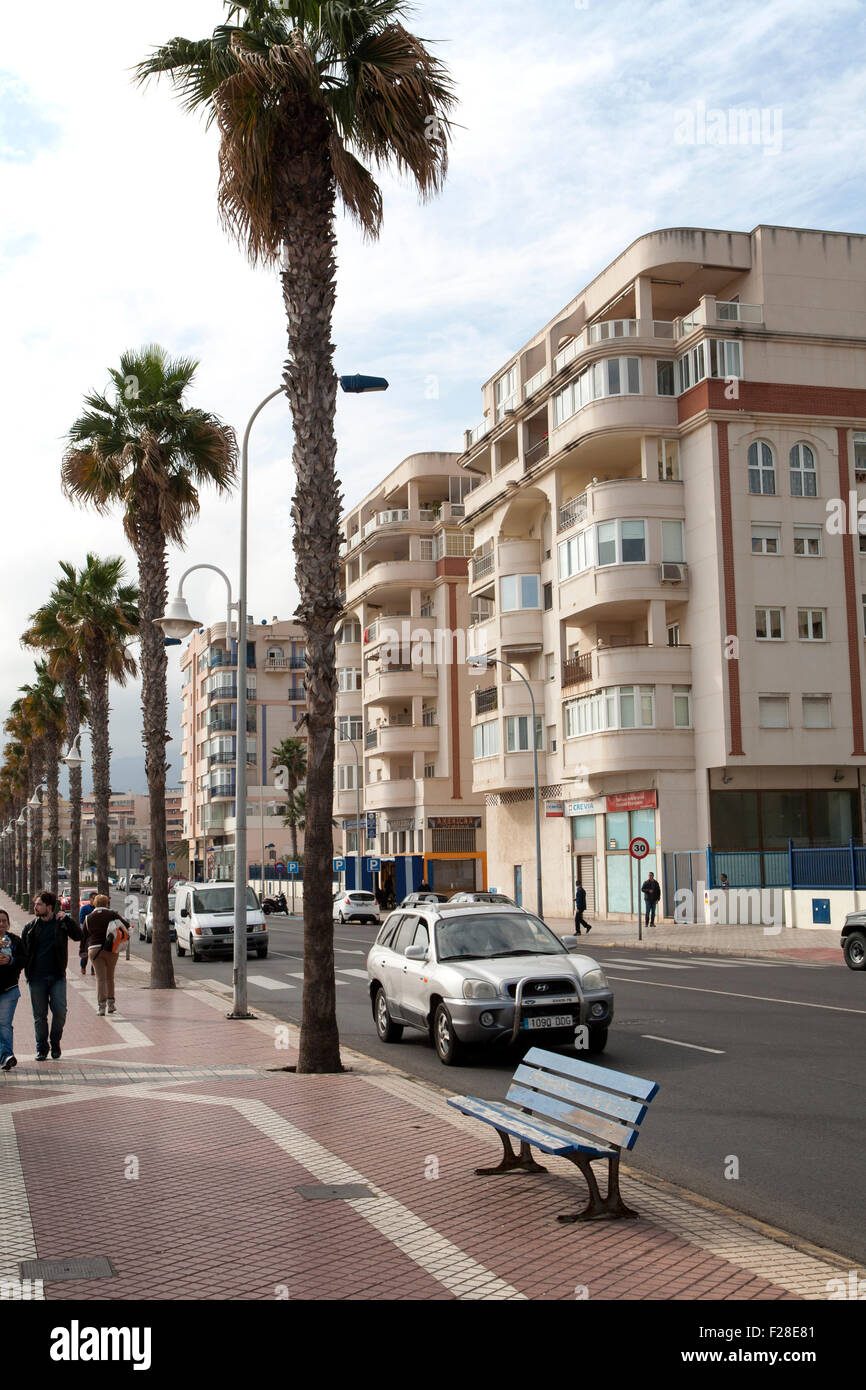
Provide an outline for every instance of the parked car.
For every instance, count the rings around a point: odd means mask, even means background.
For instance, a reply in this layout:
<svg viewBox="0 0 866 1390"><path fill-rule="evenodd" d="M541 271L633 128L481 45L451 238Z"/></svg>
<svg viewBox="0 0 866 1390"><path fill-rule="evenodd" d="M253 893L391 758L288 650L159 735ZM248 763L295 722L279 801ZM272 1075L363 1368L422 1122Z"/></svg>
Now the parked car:
<svg viewBox="0 0 866 1390"><path fill-rule="evenodd" d="M66 912L71 910L71 895L67 892L59 894L58 904L60 910Z"/></svg>
<svg viewBox="0 0 866 1390"><path fill-rule="evenodd" d="M149 875L144 877L141 891L146 895L152 895L153 888L152 885L152 876Z"/></svg>
<svg viewBox="0 0 866 1390"><path fill-rule="evenodd" d="M460 1064L468 1044L505 1045L543 1036L544 1046L562 1046L574 1041L578 1027L586 1026L581 1055L603 1052L614 1010L613 993L597 960L576 950L578 938L570 935L560 940L539 918L521 908L501 905L420 903L413 911L396 910L386 919L367 958L371 1004L379 1038L386 1043L398 1042L406 1025L428 1034L443 1065Z"/></svg>
<svg viewBox="0 0 866 1390"><path fill-rule="evenodd" d="M448 900L449 904L468 903L477 903L498 904L516 906L513 900L500 893L488 891L464 891L453 894Z"/></svg>
<svg viewBox="0 0 866 1390"><path fill-rule="evenodd" d="M845 962L851 970L866 970L866 911L862 910L847 914L843 925L841 939L841 945Z"/></svg>
<svg viewBox="0 0 866 1390"><path fill-rule="evenodd" d="M126 892L137 892L141 893L146 892L145 886L145 878L143 874L139 872L132 872L127 876L126 887Z"/></svg>
<svg viewBox="0 0 866 1390"><path fill-rule="evenodd" d="M148 943L152 943L153 921L153 903L152 896L146 907L139 911L139 921L138 936L139 940L144 940ZM175 895L170 894L168 899L169 917L169 932L171 941L176 941L176 932L174 911L175 907Z"/></svg>
<svg viewBox="0 0 866 1390"><path fill-rule="evenodd" d="M334 897L333 906L333 919L342 923L356 920L361 922L370 921L378 923L381 921L378 905L373 893L359 890L342 891Z"/></svg>
<svg viewBox="0 0 866 1390"><path fill-rule="evenodd" d="M231 955L233 951L235 889L232 883L187 884L177 887L175 894L176 953L181 958L188 950L193 961L197 961L205 955L222 954ZM246 902L247 934L247 949L255 951L260 959L268 955L268 933L265 919L252 888L247 888Z"/></svg>
<svg viewBox="0 0 866 1390"><path fill-rule="evenodd" d="M410 907L422 903L443 903L448 901L448 895L425 890L422 892L414 892L409 894L403 899L399 905L402 908Z"/></svg>

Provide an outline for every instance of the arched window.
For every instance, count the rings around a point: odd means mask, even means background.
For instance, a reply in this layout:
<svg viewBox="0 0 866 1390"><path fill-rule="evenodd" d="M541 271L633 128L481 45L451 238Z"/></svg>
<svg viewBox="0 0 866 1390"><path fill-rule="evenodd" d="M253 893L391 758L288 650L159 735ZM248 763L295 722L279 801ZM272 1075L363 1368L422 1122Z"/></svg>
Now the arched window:
<svg viewBox="0 0 866 1390"><path fill-rule="evenodd" d="M775 467L773 451L765 441L756 441L748 447L749 493L762 495L774 495L776 491L775 484Z"/></svg>
<svg viewBox="0 0 866 1390"><path fill-rule="evenodd" d="M817 497L817 474L815 456L810 446L799 441L791 450L789 455L790 471L790 487L792 496Z"/></svg>
<svg viewBox="0 0 866 1390"><path fill-rule="evenodd" d="M267 648L267 659L280 659L284 657L284 650L281 646L271 645Z"/></svg>

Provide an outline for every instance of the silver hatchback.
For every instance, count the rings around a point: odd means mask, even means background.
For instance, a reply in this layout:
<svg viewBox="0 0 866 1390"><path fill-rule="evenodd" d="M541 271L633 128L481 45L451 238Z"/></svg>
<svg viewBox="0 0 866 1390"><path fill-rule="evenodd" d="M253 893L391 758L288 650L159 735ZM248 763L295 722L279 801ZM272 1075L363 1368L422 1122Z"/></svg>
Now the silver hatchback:
<svg viewBox="0 0 866 1390"><path fill-rule="evenodd" d="M516 906L476 904L422 904L389 914L367 958L371 1002L378 1035L384 1043L398 1042L406 1025L428 1034L443 1065L459 1063L468 1044L509 1044L536 1038L554 1046L569 1043L590 1054L603 1052L613 1014L613 995L602 969L593 958L573 951L577 937L558 938L538 917Z"/></svg>

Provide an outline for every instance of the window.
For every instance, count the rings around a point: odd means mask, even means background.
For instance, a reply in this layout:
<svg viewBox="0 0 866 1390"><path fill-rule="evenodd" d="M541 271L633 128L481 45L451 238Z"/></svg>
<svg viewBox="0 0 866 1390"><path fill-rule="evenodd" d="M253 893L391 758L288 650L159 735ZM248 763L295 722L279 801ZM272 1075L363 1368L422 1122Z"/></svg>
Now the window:
<svg viewBox="0 0 866 1390"><path fill-rule="evenodd" d="M529 736L529 726L530 716L510 716L505 719L506 733L506 752L530 751ZM535 745L538 750L543 750L543 733L542 720L540 716L536 716L535 725Z"/></svg>
<svg viewBox="0 0 866 1390"><path fill-rule="evenodd" d="M624 686L608 688L580 698L566 702L564 709L565 737L571 738L606 730L654 727L654 686Z"/></svg>
<svg viewBox="0 0 866 1390"><path fill-rule="evenodd" d="M518 369L516 363L495 382L495 399L496 419L497 423L504 418L505 410L512 407L517 403L515 399L518 389Z"/></svg>
<svg viewBox="0 0 866 1390"><path fill-rule="evenodd" d="M791 450L789 455L791 496L813 497L817 496L817 476L815 458L812 449L806 444L801 442L796 444Z"/></svg>
<svg viewBox="0 0 866 1390"><path fill-rule="evenodd" d="M818 557L822 556L822 534L820 526L801 526L794 526L793 552L795 556Z"/></svg>
<svg viewBox="0 0 866 1390"><path fill-rule="evenodd" d="M691 687L673 687L674 728L690 728L692 723L691 718Z"/></svg>
<svg viewBox="0 0 866 1390"><path fill-rule="evenodd" d="M572 382L554 396L554 425L558 426L584 406L595 399L621 394L640 394L640 360L635 357L609 358L594 363L588 367Z"/></svg>
<svg viewBox="0 0 866 1390"><path fill-rule="evenodd" d="M674 521L662 521L661 525L662 531L662 557L663 561L683 563L685 558L684 553L684 525L682 521L676 520Z"/></svg>
<svg viewBox="0 0 866 1390"><path fill-rule="evenodd" d="M678 623L673 624L667 626L667 645L670 647L678 647L680 644L680 627Z"/></svg>
<svg viewBox="0 0 866 1390"><path fill-rule="evenodd" d="M358 739L362 737L362 721L360 717L350 716L340 716L338 720L338 736L340 741L348 741Z"/></svg>
<svg viewBox="0 0 866 1390"><path fill-rule="evenodd" d="M338 643L343 644L356 642L360 642L361 638L361 630L359 621L352 619L347 619L343 624L337 637Z"/></svg>
<svg viewBox="0 0 866 1390"><path fill-rule="evenodd" d="M426 763L424 766L424 778L434 778L436 774L435 764L431 763Z"/></svg>
<svg viewBox="0 0 866 1390"><path fill-rule="evenodd" d="M646 562L646 523L642 520L622 520L600 523L597 528L597 563L600 567L617 563Z"/></svg>
<svg viewBox="0 0 866 1390"><path fill-rule="evenodd" d="M356 764L338 764L338 788L342 791L356 790L359 785L357 775L359 770Z"/></svg>
<svg viewBox="0 0 866 1390"><path fill-rule="evenodd" d="M594 528L589 527L559 544L558 549L559 575L560 581L591 567L594 562L594 549L593 544Z"/></svg>
<svg viewBox="0 0 866 1390"><path fill-rule="evenodd" d="M475 726L473 731L474 747L474 758L478 759L493 756L499 753L499 722L494 719Z"/></svg>
<svg viewBox="0 0 866 1390"><path fill-rule="evenodd" d="M855 431L853 437L854 463L855 474L860 473L866 473L866 432L859 432Z"/></svg>
<svg viewBox="0 0 866 1390"><path fill-rule="evenodd" d="M753 554L777 555L781 553L781 529L779 525L771 524L759 524L753 523L751 530L751 548Z"/></svg>
<svg viewBox="0 0 866 1390"><path fill-rule="evenodd" d="M657 394L663 396L675 396L675 376L673 360L657 360L656 364L657 374Z"/></svg>
<svg viewBox="0 0 866 1390"><path fill-rule="evenodd" d="M340 668L337 673L338 677L338 691L343 692L361 691L361 670L354 668Z"/></svg>
<svg viewBox="0 0 866 1390"><path fill-rule="evenodd" d="M658 443L658 475L660 481L671 481L680 479L679 454L679 448L678 441L659 438Z"/></svg>
<svg viewBox="0 0 866 1390"><path fill-rule="evenodd" d="M826 641L826 610L820 609L798 609L798 633L800 641Z"/></svg>
<svg viewBox="0 0 866 1390"><path fill-rule="evenodd" d="M707 377L726 378L742 376L742 345L735 341L710 339L695 346L677 360L677 385L679 395Z"/></svg>
<svg viewBox="0 0 866 1390"><path fill-rule="evenodd" d="M645 523L641 521L621 521L621 546L623 563L636 562L645 562L646 555Z"/></svg>
<svg viewBox="0 0 866 1390"><path fill-rule="evenodd" d="M788 695L759 695L759 726L764 729L789 728L788 705Z"/></svg>
<svg viewBox="0 0 866 1390"><path fill-rule="evenodd" d="M546 676L549 681L556 679L557 671L556 666L557 666L555 653L548 653L546 656Z"/></svg>
<svg viewBox="0 0 866 1390"><path fill-rule="evenodd" d="M778 608L762 608L755 608L755 634L757 640L783 640L783 610Z"/></svg>
<svg viewBox="0 0 866 1390"><path fill-rule="evenodd" d="M749 446L748 457L749 493L757 495L775 495L775 469L773 452L769 445L763 441L756 441Z"/></svg>
<svg viewBox="0 0 866 1390"><path fill-rule="evenodd" d="M549 753L555 753L557 748L557 736L556 724L547 726L547 749Z"/></svg>
<svg viewBox="0 0 866 1390"><path fill-rule="evenodd" d="M544 611L551 611L553 607L553 600L552 595L553 589L552 582L546 582L543 586L543 607Z"/></svg>
<svg viewBox="0 0 866 1390"><path fill-rule="evenodd" d="M827 695L802 695L803 728L831 728L831 697Z"/></svg>
<svg viewBox="0 0 866 1390"><path fill-rule="evenodd" d="M513 611L523 609L540 608L540 581L537 575L512 575L501 577L501 605L502 611Z"/></svg>

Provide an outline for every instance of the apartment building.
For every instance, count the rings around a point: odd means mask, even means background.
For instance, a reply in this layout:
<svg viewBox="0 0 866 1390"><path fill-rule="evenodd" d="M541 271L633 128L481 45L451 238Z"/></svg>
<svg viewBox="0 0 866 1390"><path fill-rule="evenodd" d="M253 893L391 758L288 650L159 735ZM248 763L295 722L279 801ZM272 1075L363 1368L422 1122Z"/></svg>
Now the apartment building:
<svg viewBox="0 0 866 1390"><path fill-rule="evenodd" d="M420 453L409 456L343 518L345 607L337 644L336 844L342 843L348 886L355 885L355 855L360 837L363 887L392 888L398 900L425 879L439 892L486 885L483 796L472 788L472 759L467 716L471 679L465 663L465 644L471 616L467 585L472 536L461 529L470 491L479 478L458 466L458 454Z"/></svg>
<svg viewBox="0 0 866 1390"><path fill-rule="evenodd" d="M628 247L482 386L483 420L465 436L461 467L484 478L466 497L465 527L474 534L469 591L479 641L504 662L476 677L471 711L474 793L486 798L488 877L533 907L535 871L531 744L536 743L541 784L545 912L567 915L576 881L584 882L592 910L623 916L638 908L640 883L650 869L665 879L668 912L674 851L750 851L765 883L772 852L793 845L843 845L862 836L864 765L863 689L866 622L866 537L858 534L857 510L866 485L866 237L759 225L752 233L676 228L649 233ZM640 865L629 857L629 841L646 835L652 852Z"/></svg>
<svg viewBox="0 0 866 1390"><path fill-rule="evenodd" d="M150 805L149 796L131 792L112 793L109 805L109 843L113 846L121 842L138 843L144 856L149 856L151 848ZM182 788L167 788L165 796L167 839L169 847L180 845L183 840ZM92 795L82 797L81 826L81 850L83 862L87 862L96 852L95 801ZM60 841L69 841L71 825L71 807L67 798L60 796L58 800L58 824Z"/></svg>
<svg viewBox="0 0 866 1390"><path fill-rule="evenodd" d="M235 785L238 744L237 716L238 642L232 637L227 645L225 622L194 631L181 655L182 691L182 730L181 737L184 835L189 843L190 870L200 878L234 879L236 812ZM249 618L246 663L247 726L244 737L247 766L247 875L255 881L274 864L288 858L291 832L283 823L285 796L274 787L273 750L284 738L306 737L299 724L305 709L304 675L305 646L303 629L297 622L274 619L256 622ZM299 847L303 842L303 832L299 830Z"/></svg>

